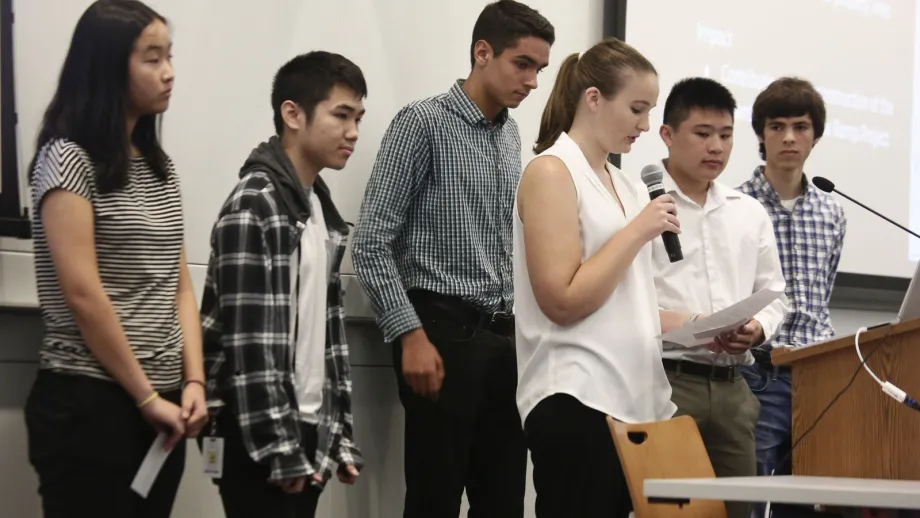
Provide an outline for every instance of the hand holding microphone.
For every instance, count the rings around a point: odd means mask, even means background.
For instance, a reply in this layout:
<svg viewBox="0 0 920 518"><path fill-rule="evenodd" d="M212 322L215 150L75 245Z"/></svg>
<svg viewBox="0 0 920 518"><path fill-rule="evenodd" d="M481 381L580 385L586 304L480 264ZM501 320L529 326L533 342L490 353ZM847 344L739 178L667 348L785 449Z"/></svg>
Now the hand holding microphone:
<svg viewBox="0 0 920 518"><path fill-rule="evenodd" d="M672 197L666 193L662 181L664 174L660 166L652 164L643 168L640 175L643 182L648 188L651 201L635 219L634 223L647 232L642 234L649 240L661 235L669 259L672 263L683 259L680 243L677 235L680 231L676 213L676 205Z"/></svg>
<svg viewBox="0 0 920 518"><path fill-rule="evenodd" d="M654 199L642 210L630 224L637 230L644 241L650 241L657 237L667 233L673 234L676 240L676 234L680 232L679 226L679 222L676 216L676 206L673 198L669 195L665 194Z"/></svg>

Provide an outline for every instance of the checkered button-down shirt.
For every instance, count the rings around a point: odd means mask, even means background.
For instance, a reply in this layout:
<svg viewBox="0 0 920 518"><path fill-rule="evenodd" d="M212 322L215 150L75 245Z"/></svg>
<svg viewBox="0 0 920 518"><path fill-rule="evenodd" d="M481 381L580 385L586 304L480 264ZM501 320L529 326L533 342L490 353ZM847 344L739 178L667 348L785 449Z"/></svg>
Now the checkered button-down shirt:
<svg viewBox="0 0 920 518"><path fill-rule="evenodd" d="M521 172L521 144L517 126L505 110L493 121L488 120L462 88L462 81L457 81L447 93L411 103L400 110L385 133L365 194L354 239L353 261L357 275L375 307L379 325L387 342L421 325L406 293L408 289L419 288L459 297L484 311L510 311L513 304L512 237L512 214L516 188Z"/></svg>
<svg viewBox="0 0 920 518"><path fill-rule="evenodd" d="M790 211L784 207L778 194L764 176L762 165L754 170L752 178L740 186L739 190L759 200L767 210L772 220L778 246L783 273L786 280L786 295L790 304L790 311L780 330L773 339L772 344L779 345L804 346L832 338L834 333L829 313L828 305L836 275L846 230L846 220L843 208L832 196L819 190L803 176L803 193Z"/></svg>

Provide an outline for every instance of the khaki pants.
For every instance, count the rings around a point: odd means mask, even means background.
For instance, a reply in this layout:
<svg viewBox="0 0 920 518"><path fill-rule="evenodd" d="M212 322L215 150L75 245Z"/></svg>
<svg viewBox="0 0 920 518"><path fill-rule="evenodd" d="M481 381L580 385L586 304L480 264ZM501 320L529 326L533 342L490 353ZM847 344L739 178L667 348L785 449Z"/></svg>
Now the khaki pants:
<svg viewBox="0 0 920 518"><path fill-rule="evenodd" d="M717 381L699 376L667 370L667 375L672 388L672 400L678 408L676 415L690 415L696 422L717 477L740 476L755 476L757 472L754 430L760 413L760 404L740 374L732 381ZM751 505L743 502L726 502L728 518L749 518Z"/></svg>

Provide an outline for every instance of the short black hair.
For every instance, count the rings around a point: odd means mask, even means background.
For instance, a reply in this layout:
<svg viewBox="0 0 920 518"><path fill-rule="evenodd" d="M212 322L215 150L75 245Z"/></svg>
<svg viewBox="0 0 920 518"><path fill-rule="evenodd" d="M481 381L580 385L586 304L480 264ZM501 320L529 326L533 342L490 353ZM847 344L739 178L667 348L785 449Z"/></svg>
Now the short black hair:
<svg viewBox="0 0 920 518"><path fill-rule="evenodd" d="M729 113L733 119L737 104L735 99L729 90L722 84L712 79L704 77L691 77L680 80L672 87L665 104L663 115L663 122L676 130L689 117L692 110L697 109L723 111Z"/></svg>
<svg viewBox="0 0 920 518"><path fill-rule="evenodd" d="M552 45L556 39L553 25L535 9L514 0L499 0L486 6L480 14L473 29L470 53L471 66L475 65L474 49L477 42L481 40L485 41L492 47L494 55L498 57L506 48L515 46L521 38L530 36L537 37Z"/></svg>
<svg viewBox="0 0 920 518"><path fill-rule="evenodd" d="M293 58L280 68L274 78L271 99L274 115L275 132L280 136L283 132L284 124L281 112L282 103L292 101L305 110L308 120L312 120L317 105L328 97L333 88L337 85L349 88L362 98L367 97L367 86L362 70L351 61L341 55L324 51L313 51Z"/></svg>

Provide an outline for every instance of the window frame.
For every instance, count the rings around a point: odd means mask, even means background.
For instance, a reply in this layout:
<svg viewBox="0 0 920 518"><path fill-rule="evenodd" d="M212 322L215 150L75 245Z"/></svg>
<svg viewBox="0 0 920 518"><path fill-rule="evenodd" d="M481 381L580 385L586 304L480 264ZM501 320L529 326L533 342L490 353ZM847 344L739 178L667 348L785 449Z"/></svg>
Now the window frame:
<svg viewBox="0 0 920 518"><path fill-rule="evenodd" d="M13 0L0 0L0 156L0 221L0 237L11 237L23 239L31 239L31 224L28 207L23 203L18 151L18 116L16 110L14 72L13 26L14 22Z"/></svg>
<svg viewBox="0 0 920 518"><path fill-rule="evenodd" d="M603 25L602 34L603 38L614 37L622 41L626 41L626 22L627 0L604 0L603 11ZM617 168L621 168L621 158L619 154L610 154L608 160Z"/></svg>

